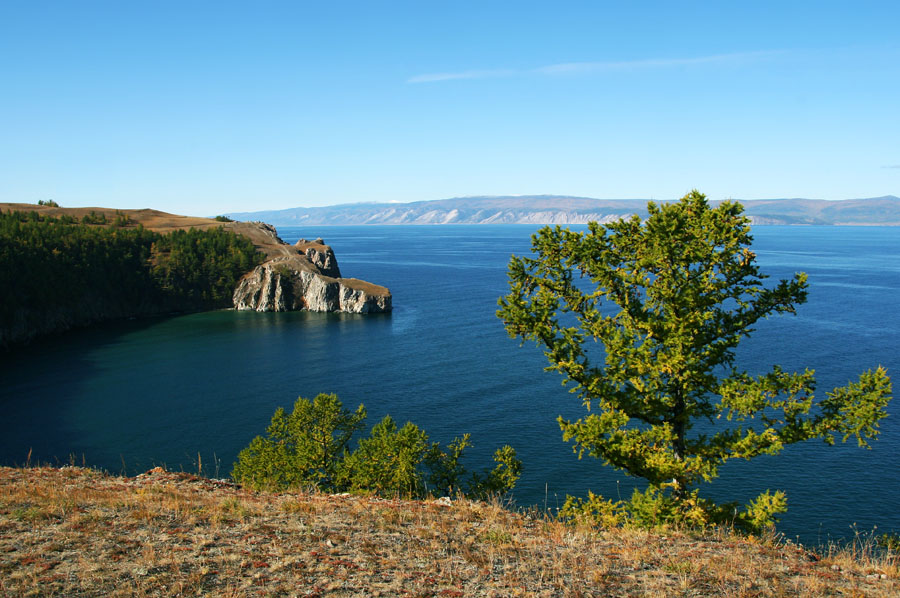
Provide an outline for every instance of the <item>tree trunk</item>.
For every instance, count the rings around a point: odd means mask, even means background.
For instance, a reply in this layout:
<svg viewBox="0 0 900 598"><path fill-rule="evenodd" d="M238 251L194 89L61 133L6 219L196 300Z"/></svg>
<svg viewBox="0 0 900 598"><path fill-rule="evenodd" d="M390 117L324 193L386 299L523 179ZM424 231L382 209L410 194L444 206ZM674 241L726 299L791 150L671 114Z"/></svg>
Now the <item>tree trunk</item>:
<svg viewBox="0 0 900 598"><path fill-rule="evenodd" d="M673 452L676 460L680 462L684 462L686 455L686 444L685 440L686 432L686 407L682 390L679 388L673 393L675 401L672 412L673 418L673 429L675 437L673 441ZM673 494L677 501L681 501L687 497L687 480L683 475L679 475L672 479L673 487Z"/></svg>

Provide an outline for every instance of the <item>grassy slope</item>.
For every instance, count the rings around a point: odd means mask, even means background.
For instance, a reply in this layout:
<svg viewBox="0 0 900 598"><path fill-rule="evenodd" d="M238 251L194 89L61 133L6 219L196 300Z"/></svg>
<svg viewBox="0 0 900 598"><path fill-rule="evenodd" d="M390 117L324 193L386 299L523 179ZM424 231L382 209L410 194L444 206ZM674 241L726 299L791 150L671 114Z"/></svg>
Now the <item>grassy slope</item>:
<svg viewBox="0 0 900 598"><path fill-rule="evenodd" d="M169 596L174 595L261 596L900 596L900 572L889 558L874 559L869 552L816 555L794 545L724 534L702 538L680 533L664 535L643 531L574 529L554 521L513 513L497 505L456 501L447 506L435 501L415 502L300 493L262 494L245 491L229 483L155 470L134 478L116 477L81 468L0 469L0 596Z"/></svg>
<svg viewBox="0 0 900 598"><path fill-rule="evenodd" d="M165 234L177 230L186 230L192 228L203 229L220 227L248 237L256 247L270 258L293 253L284 246L279 244L271 237L252 224L239 222L220 222L213 219L176 215L150 209L120 210L109 208L72 208L41 206L32 204L0 203L0 212L17 211L35 211L54 217L68 215L80 221L82 217L91 213L103 214L111 225L120 213L128 216L133 226L140 224L146 229Z"/></svg>

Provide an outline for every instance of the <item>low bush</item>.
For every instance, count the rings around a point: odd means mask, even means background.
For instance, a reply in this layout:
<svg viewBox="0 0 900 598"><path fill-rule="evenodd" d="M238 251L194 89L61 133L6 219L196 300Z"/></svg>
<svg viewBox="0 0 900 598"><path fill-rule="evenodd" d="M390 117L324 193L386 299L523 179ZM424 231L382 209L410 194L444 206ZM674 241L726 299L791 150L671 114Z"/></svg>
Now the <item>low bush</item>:
<svg viewBox="0 0 900 598"><path fill-rule="evenodd" d="M468 434L454 440L445 447L436 442L429 442L426 432L409 421L400 428L389 415L375 425L368 436L360 439L353 451L349 446L353 435L362 429L367 413L362 404L353 412L346 410L336 395L323 393L310 400L300 397L289 414L282 408L277 409L264 436L257 436L239 455L232 472L233 479L241 485L258 490L274 491L312 487L328 492L349 492L409 498L420 498L430 495L462 494L474 498L505 494L513 488L520 475L521 463L511 446L503 446L494 453L495 468L487 472L469 472L461 463L464 450L471 445Z"/></svg>
<svg viewBox="0 0 900 598"><path fill-rule="evenodd" d="M736 503L717 504L698 496L699 492L694 489L686 499L678 500L650 485L645 491L635 490L629 500L609 500L590 492L587 500L569 496L558 514L559 518L573 523L595 525L603 527L627 526L656 529L677 528L701 529L718 526L732 527L745 532L760 533L775 526L778 514L787 512L787 501L783 492L766 492L741 509Z"/></svg>

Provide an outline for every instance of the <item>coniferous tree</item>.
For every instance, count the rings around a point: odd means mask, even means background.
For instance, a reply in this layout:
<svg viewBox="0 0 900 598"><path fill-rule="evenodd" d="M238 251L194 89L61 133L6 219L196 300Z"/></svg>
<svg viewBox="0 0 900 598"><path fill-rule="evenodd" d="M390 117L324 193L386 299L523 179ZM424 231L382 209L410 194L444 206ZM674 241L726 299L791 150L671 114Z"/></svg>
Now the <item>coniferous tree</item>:
<svg viewBox="0 0 900 598"><path fill-rule="evenodd" d="M501 299L498 314L510 335L542 345L551 370L560 372L591 414L575 421L558 418L564 440L573 442L579 457L586 453L649 483L647 493L636 493L629 505L639 518L706 524L728 516L752 529L768 524L786 508L784 493L764 493L735 516L734 504L724 508L700 497L696 485L716 477L720 466L730 460L777 454L788 444L819 438L830 444L853 437L863 447L875 436L892 388L883 367L867 371L856 381L816 399L814 372L789 373L776 366L763 375L751 375L737 367L734 351L741 339L751 333L759 320L776 313L791 313L806 300L807 284L804 273L767 287L752 250L749 223L739 203L724 202L715 209L695 190L676 203L659 206L651 202L646 222L636 216L604 225L591 223L585 233L547 226L532 237L534 258L513 257L509 265L510 293ZM616 518L622 505L592 495L588 501L570 500L567 513L590 509L601 519ZM712 423L700 432L694 427L701 419Z"/></svg>

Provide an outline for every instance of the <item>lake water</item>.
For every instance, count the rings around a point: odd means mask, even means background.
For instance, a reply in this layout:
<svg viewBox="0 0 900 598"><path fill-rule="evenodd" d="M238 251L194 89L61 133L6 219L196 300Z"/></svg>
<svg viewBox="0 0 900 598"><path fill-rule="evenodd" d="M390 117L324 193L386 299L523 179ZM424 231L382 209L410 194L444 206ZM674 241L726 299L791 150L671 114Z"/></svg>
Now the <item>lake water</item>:
<svg viewBox="0 0 900 598"><path fill-rule="evenodd" d="M589 458L579 461L561 438L555 417L580 417L581 403L562 386L558 374L544 372L545 359L537 347L508 338L495 314L497 298L507 291L506 268L511 253L527 253L535 226L395 227L284 227L279 232L286 241L321 236L334 248L343 274L388 286L393 294L394 313L378 315L292 313L270 314L225 311L111 324L42 341L4 357L0 369L0 464L24 464L31 450L31 462L85 463L115 472L140 472L161 463L174 470L197 471L199 454L204 474L226 477L239 450L264 429L277 406L290 407L297 397L335 391L347 407L366 404L370 427L388 413L401 422L413 421L442 443L468 431L475 445L466 454L472 467L490 466L490 454L501 444L513 444L525 465L515 496L518 505L559 506L567 493L583 495L590 489L610 497L629 496L635 481ZM869 227L756 227L754 247L763 270L777 280L802 270L809 274L810 297L797 316L779 316L759 324L757 333L740 346L739 365L757 373L779 363L787 369L816 368L821 393L880 363L895 377L900 370L898 295L900 288L900 229ZM789 447L781 456L728 463L707 490L715 499L745 501L770 488L786 490L790 506L778 529L811 544L851 535L854 530L900 531L900 401L896 401L881 426L882 435L868 451L851 444L830 447L819 441Z"/></svg>

